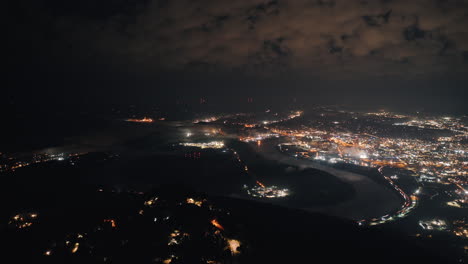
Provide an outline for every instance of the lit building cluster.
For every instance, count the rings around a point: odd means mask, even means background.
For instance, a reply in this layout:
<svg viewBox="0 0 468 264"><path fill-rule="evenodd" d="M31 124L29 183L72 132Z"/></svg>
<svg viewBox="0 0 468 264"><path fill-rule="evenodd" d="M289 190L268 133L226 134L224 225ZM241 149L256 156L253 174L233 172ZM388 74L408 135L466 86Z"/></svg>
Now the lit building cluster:
<svg viewBox="0 0 468 264"><path fill-rule="evenodd" d="M185 198L185 200L178 202L177 205L182 207L186 205L191 205L200 210L208 211L211 216L207 221L208 225L205 236L211 243L219 245L221 250L228 250L232 256L235 256L241 254L240 248L241 244L240 240L227 236L225 227L218 218L229 213L224 211L223 209L217 208L205 198L195 197L194 196ZM169 247L171 253L167 257L159 258L158 257L159 263L170 263L174 260L180 259L180 255L183 254L182 248L184 243L189 243L191 238L190 233L182 231L184 227L179 225L180 229L173 230L168 236L167 246ZM143 202L147 208L155 209L159 208L163 209L168 206L168 201L157 197L153 197ZM154 218L154 222L161 222L169 225L177 219L170 219L170 215L162 215L156 216L150 213L148 209L143 209L138 213L141 215L150 215ZM222 263L220 259L216 259L216 256L211 257L206 263Z"/></svg>
<svg viewBox="0 0 468 264"><path fill-rule="evenodd" d="M143 202L143 206L136 214L119 218L106 218L84 232L78 233L72 232L52 242L49 246L43 249L42 254L44 258L58 260L62 258L86 260L90 263L101 262L113 262L121 259L121 254L128 254L131 258L137 253L144 256L153 263L189 263L196 255L200 263L220 264L225 263L236 263L237 256L243 253L242 247L244 243L237 236L234 222L230 220L230 212L223 208L219 208L205 198L196 195L185 197L181 196L165 198L159 195L148 198ZM36 214L19 214L13 217L10 224L22 228L29 226L32 218L37 218ZM134 236L128 236L129 232L144 232ZM188 252L187 247L197 250ZM128 250L137 250L133 253L129 253Z"/></svg>
<svg viewBox="0 0 468 264"><path fill-rule="evenodd" d="M437 219L433 219L431 220L423 221L419 221L419 226L425 230L435 230L442 231L447 229L447 223L445 220Z"/></svg>
<svg viewBox="0 0 468 264"><path fill-rule="evenodd" d="M452 233L459 237L468 239L468 221L465 220L467 219L459 219L461 220L456 220L452 222Z"/></svg>
<svg viewBox="0 0 468 264"><path fill-rule="evenodd" d="M291 146L301 149L296 152L296 156L334 163L342 162L367 167L378 167L385 166L409 170L415 174L420 182L426 182L444 184L453 184L456 188L461 201L466 202L467 198L468 172L468 145L459 139L467 137L466 127L458 123L457 119L442 118L441 122L430 121L431 129L446 129L455 134L451 140L437 138L433 140L428 139L383 137L379 135L373 135L366 133L357 133L338 131L331 128L327 130L318 130L314 128L293 129L281 128L272 129L272 132L278 133L290 139L286 143L281 143L280 148Z"/></svg>
<svg viewBox="0 0 468 264"><path fill-rule="evenodd" d="M180 143L180 145L187 147L195 147L203 149L211 148L214 149L220 149L225 147L224 142L222 141L211 141L211 142L193 143Z"/></svg>
<svg viewBox="0 0 468 264"><path fill-rule="evenodd" d="M217 120L221 118L220 117L216 117L212 116L214 117L210 117L199 119L194 120L193 123L209 123L217 121Z"/></svg>
<svg viewBox="0 0 468 264"><path fill-rule="evenodd" d="M278 134L274 133L255 133L255 135L253 136L243 136L239 137L239 140L243 142L256 142L271 138L278 138L279 136Z"/></svg>
<svg viewBox="0 0 468 264"><path fill-rule="evenodd" d="M68 160L72 166L79 159L81 155L84 155L88 153L72 153L68 154L64 153L51 154L43 153L36 153L24 155L20 155L16 156L3 154L3 156L0 152L0 172L14 171L20 168L26 167L35 164L53 161L61 161Z"/></svg>
<svg viewBox="0 0 468 264"><path fill-rule="evenodd" d="M189 234L187 233L182 233L178 230L175 230L171 233L170 233L168 241L168 246L177 245L181 244L185 239L189 238Z"/></svg>
<svg viewBox="0 0 468 264"><path fill-rule="evenodd" d="M428 179L427 177L435 177L439 178L461 176L468 176L468 149L460 143L441 144L440 142L433 142L414 139L402 139L384 138L368 135L364 135L345 133L323 133L322 131L315 133L309 131L306 133L296 134L292 143L303 148L307 155L322 160L334 162L339 161L365 166L386 166L402 168L410 170Z"/></svg>
<svg viewBox="0 0 468 264"><path fill-rule="evenodd" d="M288 114L282 117L278 116L278 113L272 114L264 118L258 117L251 115L242 114L238 114L234 116L225 116L232 118L224 121L223 124L226 124L240 126L246 128L261 128L270 125L278 124L284 122L297 118L303 115L303 111L293 111ZM239 118L243 118L240 121Z"/></svg>
<svg viewBox="0 0 468 264"><path fill-rule="evenodd" d="M206 200L203 200L199 199L199 200L192 198L187 198L186 201L188 204L193 204L199 207L201 207Z"/></svg>
<svg viewBox="0 0 468 264"><path fill-rule="evenodd" d="M33 225L37 220L38 214L36 213L25 213L23 214L18 214L12 217L8 223L10 227L13 227L18 229L22 229L27 228Z"/></svg>
<svg viewBox="0 0 468 264"><path fill-rule="evenodd" d="M303 111L294 111L286 117L282 119L273 120L263 121L260 123L263 125L269 125L273 124L280 123L290 120L300 117L303 113Z"/></svg>
<svg viewBox="0 0 468 264"><path fill-rule="evenodd" d="M365 113L370 116L375 116L389 118L394 118L399 119L406 118L409 116L398 114L393 113L391 112L384 111L380 112L373 112Z"/></svg>
<svg viewBox="0 0 468 264"><path fill-rule="evenodd" d="M400 122L394 123L394 125L407 126L412 126L424 129L425 128L443 130L449 130L455 132L460 133L453 138L457 139L466 138L468 135L468 126L465 125L460 118L450 117L434 117L432 118L417 118L404 122Z"/></svg>
<svg viewBox="0 0 468 264"><path fill-rule="evenodd" d="M141 119L129 118L131 119L126 119L127 122L142 123L152 123L155 121L151 118L145 117ZM165 119L161 119L159 120L163 120Z"/></svg>
<svg viewBox="0 0 468 264"><path fill-rule="evenodd" d="M286 188L281 188L273 185L271 186L265 186L264 184L257 180L255 185L252 187L247 186L249 185L244 185L244 189L248 195L257 198L282 198L286 197L290 195L290 190ZM249 168L240 158L239 154L235 151L232 152L234 156L240 165L243 169L245 173L250 174Z"/></svg>
<svg viewBox="0 0 468 264"><path fill-rule="evenodd" d="M258 184L250 188L246 185L244 185L244 188L250 196L257 198L282 198L290 195L290 193L289 189L285 188L280 188L276 186L272 185L273 186L266 186L261 183L256 183Z"/></svg>

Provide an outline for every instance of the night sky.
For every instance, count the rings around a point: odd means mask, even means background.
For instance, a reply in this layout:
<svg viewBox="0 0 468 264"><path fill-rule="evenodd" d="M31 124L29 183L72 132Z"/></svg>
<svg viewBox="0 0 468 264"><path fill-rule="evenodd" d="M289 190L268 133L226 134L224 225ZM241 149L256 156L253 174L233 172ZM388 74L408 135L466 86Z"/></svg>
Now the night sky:
<svg viewBox="0 0 468 264"><path fill-rule="evenodd" d="M197 102L200 97L207 98L208 103L222 105L237 105L248 97L265 106L297 103L302 105L323 104L344 104L352 106L387 107L404 110L422 110L467 114L468 110L466 86L468 82L468 0L383 0L379 1L335 0L305 0L277 1L253 0L233 1L211 0L33 0L15 0L5 5L7 24L4 29L6 75L5 92L2 97L3 105L20 107L75 106L118 104L170 104L177 101Z"/></svg>

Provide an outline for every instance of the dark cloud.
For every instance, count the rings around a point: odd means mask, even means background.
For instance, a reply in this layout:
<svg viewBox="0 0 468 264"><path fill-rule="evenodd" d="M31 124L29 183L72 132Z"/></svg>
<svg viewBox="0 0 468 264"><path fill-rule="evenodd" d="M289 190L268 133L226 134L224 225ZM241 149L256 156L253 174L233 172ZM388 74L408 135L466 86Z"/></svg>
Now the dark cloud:
<svg viewBox="0 0 468 264"><path fill-rule="evenodd" d="M389 22L390 15L392 11L390 10L384 14L378 15L367 15L363 16L363 18L367 25L372 26L380 26Z"/></svg>
<svg viewBox="0 0 468 264"><path fill-rule="evenodd" d="M170 0L122 1L76 1L76 6L59 1L35 10L36 14L32 17L43 23L47 20L46 30L52 39L39 41L31 39L39 45L43 43L58 57L74 56L80 59L97 59L131 67L143 67L150 70L177 70L190 68L223 69L237 69L259 71L276 68L297 71L312 71L318 74L340 74L352 76L359 74L385 75L404 74L429 74L447 71L467 71L468 31L468 0L395 0L391 1L333 0L317 0L271 1L261 0L239 1L204 0ZM27 25L18 29L28 31ZM38 39L36 32L30 36Z"/></svg>
<svg viewBox="0 0 468 264"><path fill-rule="evenodd" d="M422 39L426 36L426 32L422 30L415 25L411 25L405 29L403 33L406 40L411 41L411 40Z"/></svg>

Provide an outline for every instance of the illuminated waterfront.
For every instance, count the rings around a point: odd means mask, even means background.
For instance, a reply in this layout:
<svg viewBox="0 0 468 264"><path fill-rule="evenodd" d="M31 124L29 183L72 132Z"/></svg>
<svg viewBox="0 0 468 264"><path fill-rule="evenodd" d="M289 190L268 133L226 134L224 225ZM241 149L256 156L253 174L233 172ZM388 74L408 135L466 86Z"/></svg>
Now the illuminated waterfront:
<svg viewBox="0 0 468 264"><path fill-rule="evenodd" d="M265 122L259 117L251 117L242 122L232 122L229 116L223 121L223 125L238 126L240 128L232 132L241 141L249 144L265 157L295 166L317 168L353 184L358 191L357 196L362 197L361 204L372 204L371 200L391 189L398 195L401 202L399 206L392 205L383 210L375 208L373 212L382 211L381 215L374 214L371 218L357 219L358 211L354 210L353 214L359 225L375 225L389 223L408 216L415 210L430 188L439 188L450 189L449 194L452 198L446 205L457 208L466 208L468 200L467 184L468 186L468 149L466 144L468 137L468 127L461 118L444 116L437 117L429 116L422 117L386 112L376 112L364 113L326 110L315 114L315 120L301 120L299 125L286 125L285 121L293 119L301 115L291 115L280 122L272 121ZM387 187L378 194L374 193L365 198L366 188L359 188L366 177L339 170L340 164L347 164L375 171L375 179ZM352 203L348 202L336 207L336 213L342 215ZM257 189L264 191L261 183L248 188L250 194L257 193ZM277 142L277 154L272 148L272 142ZM269 197L265 194L255 194L254 197ZM288 193L294 193L295 189L287 189ZM359 125L372 122L372 126ZM282 186L272 186L274 191ZM334 210L324 210L333 214ZM409 131L402 134L401 129ZM337 116L334 121L330 116ZM287 155L294 159L286 159ZM278 199L283 195L275 195ZM269 145L270 150L265 152ZM312 209L321 211L325 209ZM457 230L458 234L464 233Z"/></svg>

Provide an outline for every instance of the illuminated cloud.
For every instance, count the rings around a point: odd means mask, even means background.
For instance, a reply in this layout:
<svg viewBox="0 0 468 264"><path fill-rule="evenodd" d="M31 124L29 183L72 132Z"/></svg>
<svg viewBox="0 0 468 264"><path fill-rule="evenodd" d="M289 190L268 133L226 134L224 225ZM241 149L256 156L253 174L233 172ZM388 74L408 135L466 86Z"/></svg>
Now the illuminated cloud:
<svg viewBox="0 0 468 264"><path fill-rule="evenodd" d="M211 0L177 0L165 1L149 0L131 12L119 11L98 19L80 14L63 14L55 17L55 30L68 45L61 43L56 45L67 54L72 50L82 55L97 56L133 66L143 66L150 69L184 69L191 68L212 69L242 69L255 72L267 71L271 69L281 69L320 73L346 73L350 75L361 73L378 75L464 71L468 70L468 1L452 0L392 0L371 1L357 0L296 0L292 1L270 0L231 1ZM67 50L62 47L73 47Z"/></svg>

